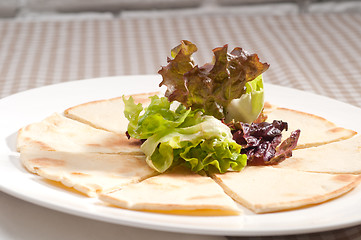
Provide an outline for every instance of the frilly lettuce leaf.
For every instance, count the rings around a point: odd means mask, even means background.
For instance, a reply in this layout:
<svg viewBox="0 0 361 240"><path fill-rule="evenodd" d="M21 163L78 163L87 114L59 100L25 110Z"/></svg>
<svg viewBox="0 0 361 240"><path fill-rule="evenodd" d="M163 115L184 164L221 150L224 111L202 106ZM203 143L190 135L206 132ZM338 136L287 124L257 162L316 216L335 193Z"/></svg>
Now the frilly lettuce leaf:
<svg viewBox="0 0 361 240"><path fill-rule="evenodd" d="M146 110L142 116L143 106L139 103L135 105L133 98L125 99L123 96L123 100L125 104L125 108L124 112L125 116L129 121L127 130L129 135L134 138L139 139L146 139L154 134L158 132L162 132L176 127L187 122L196 122L201 120L196 118L189 108L188 110L180 104L176 110L171 110L171 104L165 97L152 96L150 105L146 109ZM187 115L189 116L186 122Z"/></svg>
<svg viewBox="0 0 361 240"><path fill-rule="evenodd" d="M260 75L255 79L246 83L246 92L239 98L232 100L226 109L226 113L225 118L226 122L231 122L232 120L241 122L250 123L256 120L262 111L264 106L264 92L262 75Z"/></svg>
<svg viewBox="0 0 361 240"><path fill-rule="evenodd" d="M173 59L168 59L168 64L160 69L158 73L161 74L163 79L159 86L165 85L167 88L165 95L171 102L175 100L181 103L188 108L195 109L202 109L208 115L221 119L225 117L226 108L233 99L240 98L246 91L246 87L247 82L251 81L268 69L269 64L260 62L257 54L250 54L240 48L236 48L228 54L228 45L213 50L214 56L213 63L202 66L195 65L192 58L192 54L197 51L197 47L192 43L188 41L182 41L180 45L173 49L171 53Z"/></svg>
<svg viewBox="0 0 361 240"><path fill-rule="evenodd" d="M192 171L197 172L204 170L215 169L220 172L224 172L230 169L239 171L246 165L247 159L246 155L240 153L241 147L232 138L230 128L217 119L211 116L204 115L202 111L187 109L183 105L179 105L175 110L172 110L172 106L165 97L152 96L150 105L145 109L139 104L135 104L132 98L127 99L123 98L125 105L125 116L129 120L128 133L131 137L141 139L148 139L142 144L141 149L145 153L147 164L159 172L164 172L172 166L179 164L183 164L189 167Z"/></svg>

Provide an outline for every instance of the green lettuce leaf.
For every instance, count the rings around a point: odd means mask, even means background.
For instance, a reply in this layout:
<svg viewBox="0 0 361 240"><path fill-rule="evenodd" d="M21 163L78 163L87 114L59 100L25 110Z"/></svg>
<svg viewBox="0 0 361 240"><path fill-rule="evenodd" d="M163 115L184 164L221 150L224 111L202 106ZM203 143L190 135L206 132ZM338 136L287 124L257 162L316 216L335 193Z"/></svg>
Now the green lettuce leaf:
<svg viewBox="0 0 361 240"><path fill-rule="evenodd" d="M150 105L146 108L143 114L141 115L143 108L141 103L135 104L133 98L125 99L123 96L123 100L125 104L125 108L124 112L125 116L129 121L128 127L127 131L130 136L137 139L146 139L156 133L166 131L173 128L177 127L182 124L184 125L190 122L194 122L201 121L195 115L193 111L191 114L191 109L187 109L183 106L179 105L174 111L170 109L172 104L164 97L152 96ZM187 121L184 120L187 118Z"/></svg>
<svg viewBox="0 0 361 240"><path fill-rule="evenodd" d="M139 104L135 104L132 98L127 99L123 98L125 105L125 116L129 121L128 132L131 137L139 139L148 139L142 144L141 149L145 153L147 164L159 172L164 172L172 166L179 164L183 164L189 167L192 171L197 172L204 170L215 169L220 172L224 172L230 169L237 171L241 170L246 165L247 159L246 155L240 153L241 147L232 139L232 135L229 127L217 119L211 116L204 115L202 111L187 109L184 105L174 106L176 103L169 103L167 98L164 97L152 96L150 105L145 109ZM176 106L175 110L171 109Z"/></svg>
<svg viewBox="0 0 361 240"><path fill-rule="evenodd" d="M239 98L232 100L226 109L226 114L225 118L226 122L231 122L232 120L241 122L250 123L256 120L262 111L264 106L264 92L262 75L260 75L255 79L246 83L246 92Z"/></svg>
<svg viewBox="0 0 361 240"><path fill-rule="evenodd" d="M240 98L247 90L246 86L247 82L251 81L268 69L269 64L260 62L257 54L250 54L240 48L236 48L228 54L228 45L213 50L214 56L213 63L204 65L200 67L193 62L192 55L197 49L195 45L188 41L182 41L180 45L173 49L171 54L174 59L168 59L168 65L162 67L159 71L163 79L159 86L165 85L167 88L165 95L171 102L175 100L181 103L188 108L195 109L202 109L208 115L214 116L219 119L224 119L226 112L226 108L230 103L234 99Z"/></svg>

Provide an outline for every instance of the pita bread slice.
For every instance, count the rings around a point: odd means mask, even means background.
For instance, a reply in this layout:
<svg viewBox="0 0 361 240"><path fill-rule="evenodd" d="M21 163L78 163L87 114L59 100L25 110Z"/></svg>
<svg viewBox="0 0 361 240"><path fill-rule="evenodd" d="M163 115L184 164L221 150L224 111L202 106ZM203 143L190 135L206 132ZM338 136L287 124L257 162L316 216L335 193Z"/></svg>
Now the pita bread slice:
<svg viewBox="0 0 361 240"><path fill-rule="evenodd" d="M145 163L145 156L141 156L125 154L110 154L88 153L77 153L46 151L25 148L21 151L20 158L23 164L29 171L47 179L60 182L66 186L71 187L91 197L95 197L99 193L111 191L122 187L128 184L138 182L157 173Z"/></svg>
<svg viewBox="0 0 361 240"><path fill-rule="evenodd" d="M357 135L349 139L316 147L301 149L293 151L293 156L276 165L273 167L292 169L304 171L334 173L357 174L361 174L361 135Z"/></svg>
<svg viewBox="0 0 361 240"><path fill-rule="evenodd" d="M124 103L122 97L107 99L89 102L72 107L65 110L64 113L65 116L84 123L88 124L93 127L113 132L120 134L124 134L127 130L128 122L124 115ZM142 103L144 107L150 103L149 96L159 95L159 92L154 92L150 93L146 93L131 95L136 103ZM126 98L130 98L127 95Z"/></svg>
<svg viewBox="0 0 361 240"><path fill-rule="evenodd" d="M230 195L235 200L256 213L262 213L286 210L302 207L323 202L337 197L353 189L361 180L361 176L348 174L337 174L315 173L305 172L287 169L282 169L270 167L257 167L249 166L238 172L228 172L224 174L213 174L213 178L222 186L226 193Z"/></svg>
<svg viewBox="0 0 361 240"><path fill-rule="evenodd" d="M126 186L120 190L105 194L100 195L100 199L108 203L119 207L133 210L152 211L167 213L187 214L204 212L205 214L210 213L220 215L237 215L241 213L235 202L228 196L224 192L221 187L217 184L209 177L190 172L188 169L178 168L176 170L158 175L147 179L139 183Z"/></svg>
<svg viewBox="0 0 361 240"><path fill-rule="evenodd" d="M55 113L40 122L33 123L19 130L17 138L17 148L19 152L26 146L35 149L53 151L80 152L116 153L127 153L142 154L140 147L141 143L137 140L133 139L128 139L125 134L118 134L94 128L90 126L63 116L57 113Z"/></svg>
<svg viewBox="0 0 361 240"><path fill-rule="evenodd" d="M264 101L264 104L263 113L269 115L267 114L278 108L276 105L271 104L271 103L266 101L265 103Z"/></svg>
<svg viewBox="0 0 361 240"><path fill-rule="evenodd" d="M341 140L347 139L357 134L356 132L351 130L340 127L338 127L333 123L321 117L311 114L295 110L284 108L279 108L279 107L267 113L267 122L271 122L274 120L280 120L284 121L288 123L288 131L283 132L283 140L289 137L292 131L300 128L301 132L296 149L318 146L324 144Z"/></svg>

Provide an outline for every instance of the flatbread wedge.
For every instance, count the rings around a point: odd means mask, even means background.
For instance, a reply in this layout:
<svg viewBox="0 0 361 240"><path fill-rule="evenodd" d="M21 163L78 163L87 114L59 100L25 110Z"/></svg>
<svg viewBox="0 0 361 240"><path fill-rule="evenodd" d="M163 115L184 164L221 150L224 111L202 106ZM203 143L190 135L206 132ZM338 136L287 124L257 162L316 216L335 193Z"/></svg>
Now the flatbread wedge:
<svg viewBox="0 0 361 240"><path fill-rule="evenodd" d="M361 175L341 174L314 173L285 169L274 168L269 166L265 167L259 167L249 166L239 172L228 172L224 174L213 174L212 177L223 187L224 191L236 201L248 208L256 213L263 213L294 209L320 203L337 197L353 189L361 180Z"/></svg>
<svg viewBox="0 0 361 240"><path fill-rule="evenodd" d="M303 171L315 172L334 173L357 174L361 174L361 135L358 135L346 140L335 142L320 146L303 149L295 150L292 156L274 167L286 169L291 169Z"/></svg>
<svg viewBox="0 0 361 240"><path fill-rule="evenodd" d="M182 168L176 168L175 170L149 178L139 183L126 186L120 190L105 194L100 195L100 200L119 207L133 210L150 211L177 214L197 214L202 213L206 214L227 215L239 215L241 211L233 200L225 194L221 187L217 184L209 177L190 172L190 170Z"/></svg>
<svg viewBox="0 0 361 240"><path fill-rule="evenodd" d="M127 130L128 122L124 115L124 103L122 97L118 97L116 98L94 101L74 106L65 110L64 113L65 116L84 123L99 129L105 130L120 134L124 134ZM147 106L150 102L149 97L155 95L160 95L160 92L153 92L149 93L146 93L130 95L133 97L135 103L142 103L143 106ZM126 96L127 100L130 96Z"/></svg>
<svg viewBox="0 0 361 240"><path fill-rule="evenodd" d="M140 147L141 143L137 140L133 139L128 139L125 134L118 134L94 128L90 126L63 116L57 113L55 113L40 122L33 123L19 130L17 138L17 150L20 151L25 147L30 147L34 149L53 151L80 152L117 153L127 153L142 154Z"/></svg>
<svg viewBox="0 0 361 240"><path fill-rule="evenodd" d="M110 154L88 153L74 153L54 151L44 151L25 148L21 151L20 158L22 163L29 171L47 179L59 182L68 187L71 187L85 194L90 197L94 197L98 194L118 189L128 184L138 182L144 179L158 174L145 163L145 156L141 156L125 154Z"/></svg>
<svg viewBox="0 0 361 240"><path fill-rule="evenodd" d="M311 114L295 110L284 108L277 107L277 108L269 110L267 113L267 122L271 122L274 120L281 120L288 123L288 131L284 131L282 137L283 140L289 137L292 131L300 128L301 132L296 149L318 146L332 142L347 139L357 134L355 131L336 126L335 124L321 117Z"/></svg>

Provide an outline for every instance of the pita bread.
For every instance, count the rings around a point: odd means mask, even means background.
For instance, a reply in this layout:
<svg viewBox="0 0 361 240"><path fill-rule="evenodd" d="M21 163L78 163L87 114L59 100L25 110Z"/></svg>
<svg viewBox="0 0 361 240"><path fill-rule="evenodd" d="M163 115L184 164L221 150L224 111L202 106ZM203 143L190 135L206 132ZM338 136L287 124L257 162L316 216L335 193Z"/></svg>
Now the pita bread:
<svg viewBox="0 0 361 240"><path fill-rule="evenodd" d="M323 202L341 195L353 189L361 180L361 176L357 175L345 174L312 173L286 169L282 169L270 167L254 167L249 166L239 172L228 172L224 174L213 174L212 176L223 188L225 192L235 200L256 213L262 213L286 210L302 207Z"/></svg>
<svg viewBox="0 0 361 240"><path fill-rule="evenodd" d="M54 114L43 120L43 121L31 124L19 130L17 140L17 148L19 152L25 147L30 147L34 149L53 151L78 152L119 153L129 153L142 154L140 147L140 141L133 139L128 139L125 134L118 134L94 128L90 126L68 118L56 113Z"/></svg>
<svg viewBox="0 0 361 240"><path fill-rule="evenodd" d="M316 147L301 149L293 151L293 156L274 166L274 167L292 169L304 171L317 172L336 173L357 174L361 174L361 135L358 135L353 138Z"/></svg>
<svg viewBox="0 0 361 240"><path fill-rule="evenodd" d="M297 111L265 105L268 121L281 120L289 123L289 133L300 127L301 133L298 148L308 148L293 151L293 157L282 162L278 165L265 167L247 167L240 172L230 172L223 174L213 174L211 178L192 173L188 170L181 168L159 175L145 163L145 157L140 148L140 141L133 139L128 140L125 134L128 122L123 113L125 107L121 97L82 104L68 109L64 113L67 117L55 113L42 121L28 125L18 131L17 146L23 165L30 171L50 180L56 181L92 197L100 195L100 199L107 203L127 209L177 214L233 215L242 213L235 201L240 203L257 213L281 211L320 203L339 196L354 188L360 181L361 177L350 173L361 173L361 163L359 163L361 148L361 137L350 138L357 132L341 128L321 117ZM149 97L156 93L134 95L135 102L141 102L146 106L150 101ZM284 134L285 139L290 134ZM322 172L312 173L307 171Z"/></svg>
<svg viewBox="0 0 361 240"><path fill-rule="evenodd" d="M115 98L95 101L82 104L69 108L64 111L65 116L84 123L97 128L109 131L120 134L124 134L127 130L128 122L124 115L124 103L122 97ZM143 107L149 105L150 101L149 97L161 94L158 92L151 93L147 93L131 95L136 103L142 103ZM130 98L127 95L126 98Z"/></svg>
<svg viewBox="0 0 361 240"><path fill-rule="evenodd" d="M23 164L30 172L35 173L47 179L60 182L66 186L71 187L91 197L93 197L100 193L111 191L122 187L128 184L138 182L150 176L154 176L157 173L149 167L145 162L145 156L141 156L125 154L109 154L87 153L77 153L46 151L30 149L25 148L21 151L20 158Z"/></svg>
<svg viewBox="0 0 361 240"><path fill-rule="evenodd" d="M139 183L129 185L117 191L101 195L100 199L106 202L119 207L134 210L140 210L155 211L165 213L189 213L192 211L217 212L217 215L231 215L240 214L240 210L232 199L224 193L221 187L214 182L211 178L190 172L188 169L178 168L175 170L149 178Z"/></svg>
<svg viewBox="0 0 361 240"><path fill-rule="evenodd" d="M263 111L264 114L269 115L267 114L271 112L276 109L277 109L277 106L272 104L268 102L264 102L264 106Z"/></svg>
<svg viewBox="0 0 361 240"><path fill-rule="evenodd" d="M338 127L333 123L321 117L311 114L285 108L277 108L272 110L267 113L267 122L271 122L274 120L280 120L284 121L288 123L288 131L283 132L282 140L283 140L289 137L292 131L300 128L301 132L296 149L305 148L315 146L346 139L351 137L358 133L351 130L340 127Z"/></svg>

